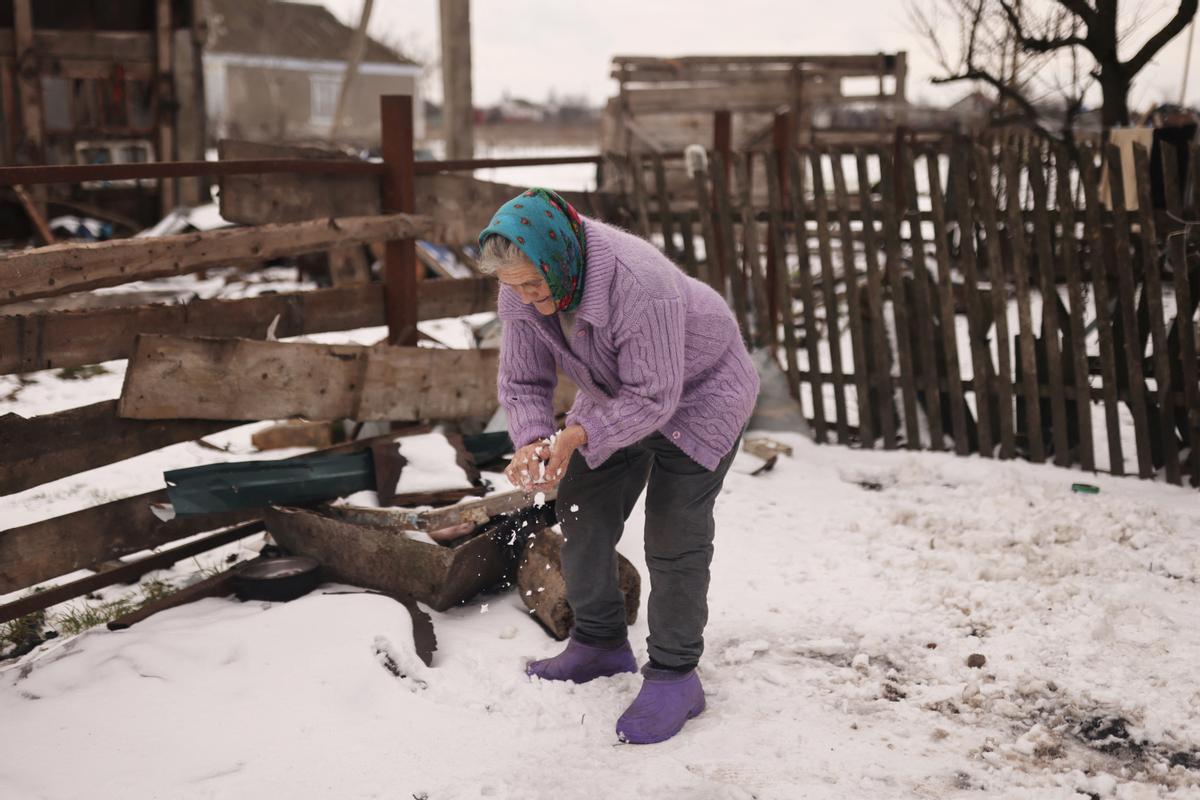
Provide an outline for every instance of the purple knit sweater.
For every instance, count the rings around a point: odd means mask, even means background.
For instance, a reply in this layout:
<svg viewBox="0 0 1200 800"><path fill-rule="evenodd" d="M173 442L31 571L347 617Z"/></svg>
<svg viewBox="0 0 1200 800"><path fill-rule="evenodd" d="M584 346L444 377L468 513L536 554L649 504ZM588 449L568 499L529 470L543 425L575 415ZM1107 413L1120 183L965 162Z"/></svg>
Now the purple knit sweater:
<svg viewBox="0 0 1200 800"><path fill-rule="evenodd" d="M504 324L498 380L499 398L507 413L510 436L518 448L554 432L552 398L559 368L580 387L566 423L582 425L589 441L580 450L589 466L595 469L618 450L659 430L698 464L712 471L731 449L753 410L760 383L728 306L714 290L682 272L650 243L603 223L584 217L587 245L587 260L583 293L570 343L565 338L557 316L544 316L531 306L522 304L514 291L502 285L497 305Z"/></svg>

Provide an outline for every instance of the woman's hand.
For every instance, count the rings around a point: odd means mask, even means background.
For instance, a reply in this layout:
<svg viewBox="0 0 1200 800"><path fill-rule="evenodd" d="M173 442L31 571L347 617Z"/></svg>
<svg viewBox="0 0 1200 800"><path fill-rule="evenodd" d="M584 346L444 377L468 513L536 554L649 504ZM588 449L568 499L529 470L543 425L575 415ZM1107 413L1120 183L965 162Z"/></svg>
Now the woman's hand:
<svg viewBox="0 0 1200 800"><path fill-rule="evenodd" d="M544 462L550 457L551 451L546 439L539 439L517 450L505 472L505 476L511 483L527 492L531 491L543 476L544 472Z"/></svg>
<svg viewBox="0 0 1200 800"><path fill-rule="evenodd" d="M587 442L587 433L580 425L570 425L557 434L553 439L550 449L549 458L546 466L544 479L539 483L543 487L552 487L557 485L560 480L564 476L573 453Z"/></svg>

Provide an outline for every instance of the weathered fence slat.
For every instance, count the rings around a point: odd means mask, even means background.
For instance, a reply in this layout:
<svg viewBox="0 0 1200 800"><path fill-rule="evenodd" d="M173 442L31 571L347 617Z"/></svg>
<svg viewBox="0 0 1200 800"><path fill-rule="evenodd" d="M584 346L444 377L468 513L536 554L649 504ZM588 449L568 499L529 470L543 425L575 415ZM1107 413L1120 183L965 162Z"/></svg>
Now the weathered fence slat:
<svg viewBox="0 0 1200 800"><path fill-rule="evenodd" d="M1110 279L1114 271L1110 266L1115 257L1112 244L1102 223L1102 206L1099 197L1095 152L1090 148L1083 148L1081 158L1081 174L1086 206L1085 220L1090 254L1090 271L1096 310L1096 328L1098 335L1106 424L1106 438L1109 457L1109 471L1115 475L1124 475L1124 460L1120 428L1118 380L1110 301Z"/></svg>
<svg viewBox="0 0 1200 800"><path fill-rule="evenodd" d="M1070 353L1073 386L1075 390L1076 426L1079 444L1078 454L1081 467L1088 471L1094 470L1095 466L1091 411L1092 406L1089 394L1089 373L1084 326L1084 302L1077 258L1075 204L1071 189L1071 160L1064 147L1055 150L1057 204L1062 231L1060 239L1060 257L1068 287L1070 347L1064 347L1064 353Z"/></svg>
<svg viewBox="0 0 1200 800"><path fill-rule="evenodd" d="M886 151L881 151L881 165L883 190L883 228L887 247L886 269L891 292L894 324L905 432L906 449L917 450L921 448L920 429L917 410L916 389L913 367L912 339L903 280L903 262L901 256L900 228L904 201L904 182L900 174L902 165L895 162Z"/></svg>
<svg viewBox="0 0 1200 800"><path fill-rule="evenodd" d="M891 358L884 316L882 274L879 262L879 244L876 237L874 203L870 185L867 157L861 149L855 155L858 178L858 193L863 226L864 250L866 264L868 301L871 323L871 341L863 343L864 351L871 352L869 385L874 390L870 396L879 415L884 450L896 449L896 422L894 412L894 395L890 370Z"/></svg>
<svg viewBox="0 0 1200 800"><path fill-rule="evenodd" d="M999 228L996 193L992 180L993 163L988 151L979 145L973 149L976 179L976 191L975 198L980 214L985 236L984 244L991 287L992 311L997 357L996 371L992 385L1000 442L999 458L1011 460L1015 455L1012 358L1011 353L1011 339L1008 328L1006 278L1003 263L1003 250Z"/></svg>
<svg viewBox="0 0 1200 800"><path fill-rule="evenodd" d="M263 295L251 298L194 300L183 304L158 304L74 311L53 311L0 317L0 374L80 366L129 357L137 333L234 336L248 338L263 337L275 317L279 318L276 334L280 338L320 332L385 325L383 287L378 283L362 285ZM456 279L431 279L418 282L418 320L435 319L494 310L497 285L493 277Z"/></svg>
<svg viewBox="0 0 1200 800"><path fill-rule="evenodd" d="M769 213L771 221L770 232L776 253L781 253L771 289L776 296L783 330L783 344L790 391L798 401L800 396L798 359L793 306L787 262L783 256L786 252L786 230L784 226L783 201L780 183L779 157L774 151L768 154L767 176Z"/></svg>
<svg viewBox="0 0 1200 800"><path fill-rule="evenodd" d="M859 438L862 446L869 449L874 447L875 432L873 426L869 378L863 333L863 327L854 239L849 217L849 200L842 161L842 153L837 150L829 150L841 245L843 276L846 294L856 395L859 423ZM858 179L860 183L865 179L860 175Z"/></svg>
<svg viewBox="0 0 1200 800"><path fill-rule="evenodd" d="M1167 481L1177 485L1181 484L1181 475L1178 457L1178 441L1175 434L1174 409L1171 400L1171 374L1163 305L1162 280L1152 202L1149 152L1139 143L1135 143L1133 150L1138 193L1138 217L1141 228L1143 280L1143 295L1148 316L1155 378L1157 389L1157 423Z"/></svg>
<svg viewBox="0 0 1200 800"><path fill-rule="evenodd" d="M742 332L743 339L749 341L750 333L744 284L738 264L735 242L733 217L731 207L731 188L727 179L727 166L723 154L718 151L713 153L714 168L712 172L713 188L716 198L718 217L717 228L719 232L721 252L722 275L727 276L728 287L722 286L720 292L729 300Z"/></svg>
<svg viewBox="0 0 1200 800"><path fill-rule="evenodd" d="M1196 332L1193 320L1197 287L1193 284L1186 256L1189 234L1187 226L1184 231L1174 237L1176 253L1174 280L1177 310L1174 326L1178 342L1186 404L1184 415L1185 423L1190 435L1190 448L1192 484L1200 487L1200 378L1197 367ZM1200 147L1192 146L1189 162L1189 184L1193 187L1192 204L1188 210L1188 219L1195 219L1200 210Z"/></svg>
<svg viewBox="0 0 1200 800"><path fill-rule="evenodd" d="M57 413L24 418L11 414L0 417L0 452L5 453L0 465L0 495L10 494L177 443L191 441L231 427L236 423L220 421L186 420L149 421L120 419L116 412L117 400L107 400Z"/></svg>
<svg viewBox="0 0 1200 800"><path fill-rule="evenodd" d="M798 273L805 328L805 345L809 372L817 373L821 370L819 351L819 331L816 318L807 228L807 215L804 199L804 187L801 154L796 149L789 152L790 192L798 254ZM825 443L827 439L827 427L824 406L823 386L814 380L810 385L814 421L814 435L817 443ZM790 298L790 290L785 297Z"/></svg>
<svg viewBox="0 0 1200 800"><path fill-rule="evenodd" d="M1044 349L1050 390L1051 428L1055 465L1067 467L1070 463L1069 442L1062 358L1059 335L1058 302L1050 222L1048 212L1048 191L1041 161L1041 150L1034 148L1030 152L1026 166L1032 193L1034 230L1040 291L1042 302L1042 322L1041 341Z"/></svg>
<svg viewBox="0 0 1200 800"><path fill-rule="evenodd" d="M752 153L735 154L735 168L739 191L739 202L741 209L743 275L749 278L753 302L748 304L754 311L754 330L753 341L756 346L763 346L768 342L767 327L767 299L761 264L761 252L758 227L753 206L752 176L753 172Z"/></svg>
<svg viewBox="0 0 1200 800"><path fill-rule="evenodd" d="M652 155L652 166L654 175L659 219L664 243L664 252L673 261L678 261L678 252L675 243L673 217L664 164L661 153L655 151Z"/></svg>
<svg viewBox="0 0 1200 800"><path fill-rule="evenodd" d="M694 231L692 217L694 212L685 211L677 218L682 237L682 265L691 277L700 278L695 250Z"/></svg>
<svg viewBox="0 0 1200 800"><path fill-rule="evenodd" d="M700 159L698 163L689 162L689 169L692 170L693 185L696 196L697 209L704 246L704 260L698 263L698 278L706 283L724 296L724 291L718 278L720 272L717 263L720 257L717 251L713 202L709 188L710 179L707 159Z"/></svg>
<svg viewBox="0 0 1200 800"><path fill-rule="evenodd" d="M435 234L437 226L432 218L405 214L319 219L303 222L228 229L153 238L134 238L87 244L61 244L0 256L0 302L8 303L127 283L131 281L196 273L208 268L294 255L346 245Z"/></svg>
<svg viewBox="0 0 1200 800"><path fill-rule="evenodd" d="M825 319L833 383L838 443L849 443L849 434L845 387L845 377L841 356L840 316L833 265L828 208L828 199L823 178L822 152L814 149L808 151L812 180L815 214L824 301Z"/></svg>
<svg viewBox="0 0 1200 800"><path fill-rule="evenodd" d="M1143 478L1152 478L1154 470L1147 423L1148 417L1142 355L1138 348L1139 339L1134 302L1136 288L1132 268L1132 251L1130 241L1129 219L1123 185L1124 180L1120 152L1116 146L1110 144L1106 149L1112 198L1115 244L1119 330L1124 347L1123 351L1127 384L1127 400L1132 410L1139 475Z"/></svg>
<svg viewBox="0 0 1200 800"><path fill-rule="evenodd" d="M956 327L955 303L953 289L945 204L936 152L925 151L925 159L931 200L935 245L935 254L938 271L938 287L943 353L946 370L951 421L956 453L964 456L970 452L967 428L966 408L963 394Z"/></svg>
<svg viewBox="0 0 1200 800"><path fill-rule="evenodd" d="M919 211L919 196L916 179L916 158L912 146L901 147L902 167L900 174L906 186L905 197L902 213L908 218L912 259L912 292L914 312L919 369L919 380L924 386L925 409L930 431L930 450L945 451L945 434L943 422L939 373L930 284L931 280L926 263L925 243Z"/></svg>
<svg viewBox="0 0 1200 800"><path fill-rule="evenodd" d="M1028 252L1022 207L1020 173L1021 163L1012 153L1007 153L1003 161L1006 178L1007 205L1006 209L1008 238L1012 251L1012 273L1018 308L1019 340L1019 370L1021 374L1021 387L1024 401L1029 457L1034 463L1042 463L1045 459L1040 400L1038 390L1039 381L1031 313L1030 283L1028 277Z"/></svg>
<svg viewBox="0 0 1200 800"><path fill-rule="evenodd" d="M627 162L629 166L639 235L649 240L651 232L644 179L644 167L643 158L640 152L633 152Z"/></svg>
<svg viewBox="0 0 1200 800"><path fill-rule="evenodd" d="M959 229L961 266L964 278L968 321L968 342L972 363L976 412L976 429L978 450L984 458L993 458L994 454L992 402L990 396L993 380L990 353L987 340L987 327L979 289L975 223L970 195L971 163L964 144L960 142L952 149L950 172L955 209L954 214Z"/></svg>

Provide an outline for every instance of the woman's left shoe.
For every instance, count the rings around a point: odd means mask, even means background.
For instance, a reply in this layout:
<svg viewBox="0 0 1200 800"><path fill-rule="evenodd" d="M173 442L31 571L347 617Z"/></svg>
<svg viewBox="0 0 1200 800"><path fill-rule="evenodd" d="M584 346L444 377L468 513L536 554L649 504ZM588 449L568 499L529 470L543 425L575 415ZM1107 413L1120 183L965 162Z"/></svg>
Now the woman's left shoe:
<svg viewBox="0 0 1200 800"><path fill-rule="evenodd" d="M644 680L640 693L618 720L616 730L618 737L625 742L637 744L649 744L665 741L680 731L687 720L700 714L705 708L705 697L696 669L684 673L647 666L642 669Z"/></svg>

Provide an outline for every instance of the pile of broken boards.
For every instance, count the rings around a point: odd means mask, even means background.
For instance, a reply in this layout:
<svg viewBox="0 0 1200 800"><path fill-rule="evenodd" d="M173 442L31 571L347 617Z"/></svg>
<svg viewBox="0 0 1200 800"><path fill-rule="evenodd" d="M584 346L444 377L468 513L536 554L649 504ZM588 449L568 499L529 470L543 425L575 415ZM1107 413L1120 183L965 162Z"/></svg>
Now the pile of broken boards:
<svg viewBox="0 0 1200 800"><path fill-rule="evenodd" d="M129 364L118 412L124 418L243 421L300 418L316 421L290 427L302 436L325 431L338 419L385 422L393 429L387 434L345 442L290 458L215 464L165 473L171 506L154 509L161 518L248 509L261 514L267 531L283 551L317 560L323 579L348 583L393 596L411 606L415 599L440 612L482 593L516 585L529 613L555 638L565 638L572 623L560 562L561 535L549 528L556 522L552 492L531 497L520 491L494 492L476 467L499 464L512 447L505 433L465 435L446 432L448 428L476 429L495 412L496 351L290 343L252 340L140 336ZM641 582L633 565L621 557L620 577L630 623L637 617ZM259 437L260 445L296 444L284 426ZM398 421L444 420L444 429Z"/></svg>

